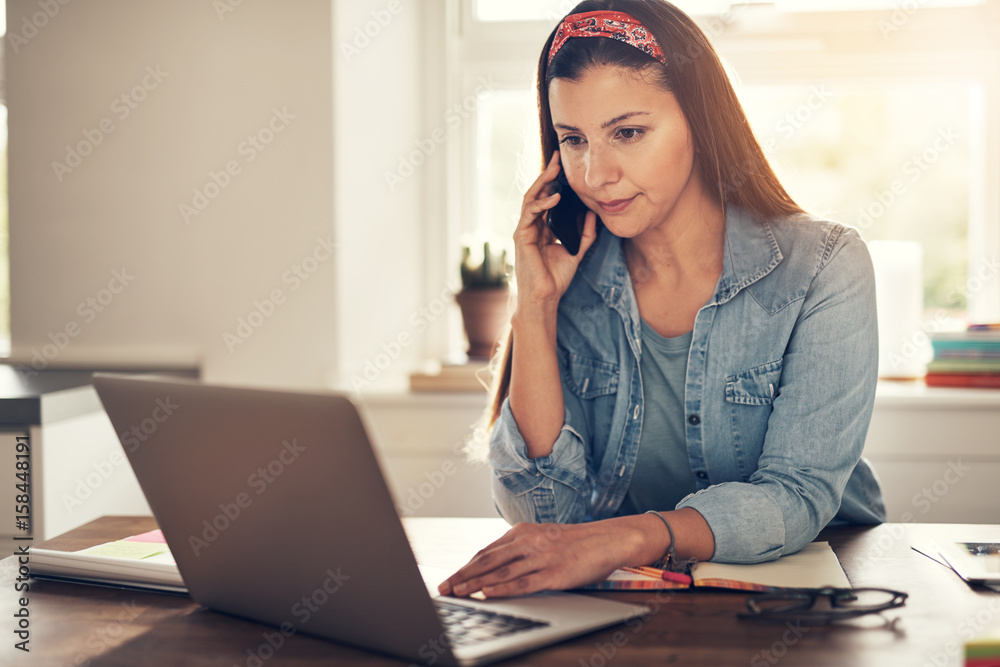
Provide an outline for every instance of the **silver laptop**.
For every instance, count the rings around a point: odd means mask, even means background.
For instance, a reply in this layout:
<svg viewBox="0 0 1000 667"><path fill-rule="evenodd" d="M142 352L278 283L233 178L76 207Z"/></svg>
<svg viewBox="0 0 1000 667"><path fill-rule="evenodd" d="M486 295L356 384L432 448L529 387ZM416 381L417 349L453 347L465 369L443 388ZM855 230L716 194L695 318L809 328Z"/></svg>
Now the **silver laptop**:
<svg viewBox="0 0 1000 667"><path fill-rule="evenodd" d="M93 382L193 599L208 608L279 627L286 633L302 632L430 664L477 665L517 654L648 613L647 608L584 595L550 592L502 601L431 596L424 582L356 407L345 395L278 391L206 385L184 380L97 374Z"/></svg>

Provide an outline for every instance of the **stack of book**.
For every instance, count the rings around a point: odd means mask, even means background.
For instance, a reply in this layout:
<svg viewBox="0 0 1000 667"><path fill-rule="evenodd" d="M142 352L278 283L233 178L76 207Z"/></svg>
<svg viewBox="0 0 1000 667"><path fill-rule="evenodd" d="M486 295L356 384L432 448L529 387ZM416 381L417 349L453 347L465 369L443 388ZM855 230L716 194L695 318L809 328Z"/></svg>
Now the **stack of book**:
<svg viewBox="0 0 1000 667"><path fill-rule="evenodd" d="M996 625L991 629L972 639L967 640L965 644L965 667L1000 667L1000 625Z"/></svg>
<svg viewBox="0 0 1000 667"><path fill-rule="evenodd" d="M1000 388L1000 325L971 325L967 331L962 332L934 334L931 340L934 353L933 360L927 365L926 386L939 387L973 387Z"/></svg>

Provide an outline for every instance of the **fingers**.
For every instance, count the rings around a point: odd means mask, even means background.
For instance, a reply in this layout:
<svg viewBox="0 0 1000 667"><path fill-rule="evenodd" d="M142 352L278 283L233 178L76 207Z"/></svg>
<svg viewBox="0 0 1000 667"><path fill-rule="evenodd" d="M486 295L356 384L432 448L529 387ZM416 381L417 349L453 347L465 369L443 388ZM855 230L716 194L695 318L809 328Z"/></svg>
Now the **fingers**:
<svg viewBox="0 0 1000 667"><path fill-rule="evenodd" d="M444 595L468 596L481 590L486 597L499 597L526 594L550 589L562 579L555 570L567 559L563 552L566 547L560 538L565 530L564 526L553 524L518 524L493 544L479 552L471 561L439 586L438 591Z"/></svg>
<svg viewBox="0 0 1000 667"><path fill-rule="evenodd" d="M469 563L460 569L439 586L438 591L443 594L468 595L481 589L486 575L492 575L488 581L503 581L512 576L517 576L525 571L525 565L514 565L525 558L524 548L520 545L509 541L501 544L495 543L477 553ZM511 534L510 530L504 537Z"/></svg>
<svg viewBox="0 0 1000 667"><path fill-rule="evenodd" d="M585 218L584 227L582 232L581 239L580 249L576 256L579 263L597 237L596 226L597 214L593 211L587 211Z"/></svg>
<svg viewBox="0 0 1000 667"><path fill-rule="evenodd" d="M510 561L506 564L479 575L458 583L452 588L452 594L459 596L467 596L480 591L488 597L503 595L522 595L535 591L531 587L540 583L537 566L533 559L525 558L521 558Z"/></svg>
<svg viewBox="0 0 1000 667"><path fill-rule="evenodd" d="M555 206L558 202L560 197L560 193L555 193L546 197L528 202L524 204L521 217L515 230L515 235L520 232L536 224L545 211Z"/></svg>
<svg viewBox="0 0 1000 667"><path fill-rule="evenodd" d="M590 524L518 524L502 538L478 554L466 565L439 586L439 592L444 595L467 596L480 591L488 598L524 595L541 591L573 588L602 580L622 564L625 555L621 548L616 551L612 545L628 542L619 538L634 529L607 521Z"/></svg>
<svg viewBox="0 0 1000 667"><path fill-rule="evenodd" d="M559 151L555 151L544 169L528 191L528 194L534 194L532 198L537 198L544 188L556 178L561 168L560 157ZM536 189L535 193L532 193L532 189Z"/></svg>
<svg viewBox="0 0 1000 667"><path fill-rule="evenodd" d="M559 159L559 152L555 150L546 167L527 190L524 199L525 203L538 199L543 193L543 189L556 178L560 170Z"/></svg>
<svg viewBox="0 0 1000 667"><path fill-rule="evenodd" d="M488 598L495 598L521 596L552 589L545 582L544 572L539 571L525 574L502 583L494 584L486 584L481 587L482 594Z"/></svg>
<svg viewBox="0 0 1000 667"><path fill-rule="evenodd" d="M546 193L546 188L556 177L559 172L559 154L556 150L546 167L527 190L524 196L522 206L522 214L517 227L520 230L535 223L541 213L546 210L553 207L559 200L559 193Z"/></svg>

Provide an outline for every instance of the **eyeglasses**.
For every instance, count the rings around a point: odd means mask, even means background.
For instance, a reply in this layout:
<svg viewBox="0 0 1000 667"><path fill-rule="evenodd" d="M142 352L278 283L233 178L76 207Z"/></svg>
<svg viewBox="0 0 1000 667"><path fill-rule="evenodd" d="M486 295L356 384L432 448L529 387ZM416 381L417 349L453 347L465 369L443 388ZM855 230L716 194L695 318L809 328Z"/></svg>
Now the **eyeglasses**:
<svg viewBox="0 0 1000 667"><path fill-rule="evenodd" d="M739 614L740 618L774 622L796 620L806 624L826 624L870 614L877 614L887 610L903 606L909 594L888 589L870 588L847 589L843 588L822 588L818 589L794 589L748 597L745 603L750 613Z"/></svg>

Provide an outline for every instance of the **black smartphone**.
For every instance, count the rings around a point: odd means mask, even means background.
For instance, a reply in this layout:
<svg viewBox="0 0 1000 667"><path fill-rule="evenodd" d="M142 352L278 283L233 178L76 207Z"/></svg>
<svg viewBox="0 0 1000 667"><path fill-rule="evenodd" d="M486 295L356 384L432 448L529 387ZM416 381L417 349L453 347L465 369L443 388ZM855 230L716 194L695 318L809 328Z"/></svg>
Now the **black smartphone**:
<svg viewBox="0 0 1000 667"><path fill-rule="evenodd" d="M546 224L556 237L566 248L570 254L575 255L579 252L586 214L588 209L571 187L566 179L565 172L561 169L552 186L553 192L559 192L561 196L556 206L547 211Z"/></svg>

